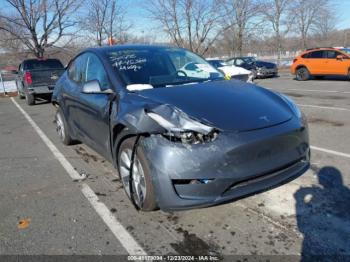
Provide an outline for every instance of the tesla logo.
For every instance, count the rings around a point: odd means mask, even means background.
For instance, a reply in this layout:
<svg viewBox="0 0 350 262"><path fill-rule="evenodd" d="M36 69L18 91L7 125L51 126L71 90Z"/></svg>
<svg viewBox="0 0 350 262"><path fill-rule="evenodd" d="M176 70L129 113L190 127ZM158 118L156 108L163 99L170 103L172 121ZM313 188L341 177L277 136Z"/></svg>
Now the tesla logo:
<svg viewBox="0 0 350 262"><path fill-rule="evenodd" d="M271 122L270 121L267 116L262 116L258 118L261 120L263 120L267 122Z"/></svg>

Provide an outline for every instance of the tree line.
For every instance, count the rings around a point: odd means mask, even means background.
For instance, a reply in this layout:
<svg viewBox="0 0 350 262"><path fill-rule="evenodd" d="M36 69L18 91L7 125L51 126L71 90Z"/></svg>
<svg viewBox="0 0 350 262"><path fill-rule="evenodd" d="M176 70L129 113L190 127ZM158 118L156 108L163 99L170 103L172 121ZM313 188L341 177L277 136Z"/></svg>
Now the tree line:
<svg viewBox="0 0 350 262"><path fill-rule="evenodd" d="M153 28L148 28L162 33L167 43L186 48L201 55L216 54L230 54L241 55L254 51L259 47L262 51L266 45L280 58L283 51L292 49L305 49L314 43L335 43L329 40L335 35L337 22L333 0L149 0L142 5L143 14L147 16ZM154 36L147 33L136 35L131 33L133 25L128 16L129 10L134 2L130 1L129 8L121 4L120 0L3 0L5 7L0 10L0 46L4 49L16 52L24 50L39 58L43 57L47 51L54 48L63 50L67 46L73 47L96 46L133 42L154 42ZM347 30L346 35L346 41L338 41L338 45L347 44Z"/></svg>

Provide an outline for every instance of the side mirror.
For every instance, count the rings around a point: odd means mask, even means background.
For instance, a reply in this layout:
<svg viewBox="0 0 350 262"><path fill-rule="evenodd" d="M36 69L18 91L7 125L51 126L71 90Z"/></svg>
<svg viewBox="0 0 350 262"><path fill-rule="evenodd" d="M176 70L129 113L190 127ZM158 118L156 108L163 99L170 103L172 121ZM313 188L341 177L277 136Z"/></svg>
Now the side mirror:
<svg viewBox="0 0 350 262"><path fill-rule="evenodd" d="M338 60L343 60L344 58L344 56L342 55L337 55L336 58Z"/></svg>
<svg viewBox="0 0 350 262"><path fill-rule="evenodd" d="M87 82L83 85L82 92L83 93L88 94L92 94L101 93L102 91L100 86L99 81L95 80L90 80L92 81Z"/></svg>
<svg viewBox="0 0 350 262"><path fill-rule="evenodd" d="M87 94L112 94L115 92L111 89L102 90L100 84L98 80L92 80L90 81L89 81L84 84L82 89L82 93Z"/></svg>

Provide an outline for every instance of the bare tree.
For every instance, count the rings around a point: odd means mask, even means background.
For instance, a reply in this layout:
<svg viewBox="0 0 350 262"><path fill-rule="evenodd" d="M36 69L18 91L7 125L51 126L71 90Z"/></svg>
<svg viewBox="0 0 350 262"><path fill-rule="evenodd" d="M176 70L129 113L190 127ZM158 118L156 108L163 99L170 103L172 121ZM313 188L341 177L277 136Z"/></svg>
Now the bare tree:
<svg viewBox="0 0 350 262"><path fill-rule="evenodd" d="M109 7L107 11L107 18L105 28L105 32L108 38L112 40L116 38L116 42L123 43L127 42L128 38L128 32L132 26L132 24L128 22L126 18L127 14L127 10L122 6L118 4L116 0L109 0Z"/></svg>
<svg viewBox="0 0 350 262"><path fill-rule="evenodd" d="M119 4L117 0L88 0L87 2L88 10L87 14L83 17L80 23L81 28L85 31L87 31L92 34L94 40L98 46L102 46L107 39L112 42L115 38L120 42L125 42L128 30L130 29L131 25L126 22L126 9Z"/></svg>
<svg viewBox="0 0 350 262"><path fill-rule="evenodd" d="M334 8L325 7L323 6L319 11L317 15L317 19L315 19L314 25L312 28L312 30L320 40L320 41L325 42L326 45L332 45L332 40L333 40L331 36L334 31L335 31L337 23L336 15L335 10Z"/></svg>
<svg viewBox="0 0 350 262"><path fill-rule="evenodd" d="M0 11L0 30L4 31L22 44L36 56L36 57L41 58L43 57L46 49L52 47L65 37L73 35L68 30L75 25L75 21L72 18L78 7L79 0L4 0L9 6Z"/></svg>
<svg viewBox="0 0 350 262"><path fill-rule="evenodd" d="M227 12L227 21L232 31L227 36L231 35L234 39L230 41L233 43L232 50L237 52L242 56L243 49L244 39L248 33L247 31L251 32L255 29L258 24L256 20L252 21L258 16L260 10L261 4L260 6L260 1L254 0L227 0L225 5Z"/></svg>
<svg viewBox="0 0 350 262"><path fill-rule="evenodd" d="M264 18L272 27L275 37L275 43L277 51L278 57L278 61L280 61L282 49L282 41L285 36L288 32L292 23L294 16L289 12L288 12L290 5L291 0L269 0L264 3L264 8L263 6L262 13Z"/></svg>
<svg viewBox="0 0 350 262"><path fill-rule="evenodd" d="M224 27L222 25L222 21L224 13L222 0L150 0L145 8L150 14L152 19L158 22L161 27L174 44L180 47L184 47L188 48L192 51L203 55L206 53L217 39L220 34L229 28L228 26Z"/></svg>
<svg viewBox="0 0 350 262"><path fill-rule="evenodd" d="M296 19L296 31L300 34L301 42L301 47L305 50L308 46L307 39L312 28L317 24L320 19L324 19L324 14L327 13L327 8L329 8L329 0L293 0L293 9L295 13Z"/></svg>

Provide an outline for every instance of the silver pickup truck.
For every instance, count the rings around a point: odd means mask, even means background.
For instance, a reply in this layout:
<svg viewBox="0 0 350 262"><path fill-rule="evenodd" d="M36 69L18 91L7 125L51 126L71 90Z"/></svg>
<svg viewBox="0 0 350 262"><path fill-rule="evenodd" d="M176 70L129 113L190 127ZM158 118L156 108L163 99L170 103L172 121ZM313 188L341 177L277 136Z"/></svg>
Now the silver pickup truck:
<svg viewBox="0 0 350 262"><path fill-rule="evenodd" d="M37 98L51 100L51 95L57 80L63 73L65 69L61 62L57 59L29 59L24 61L19 65L18 72L16 82L18 93L20 98L24 99L25 98L28 105L34 105Z"/></svg>

